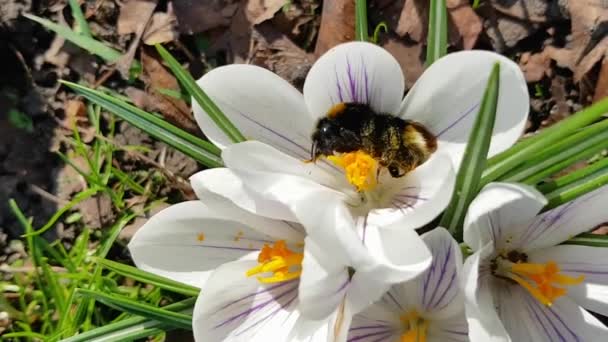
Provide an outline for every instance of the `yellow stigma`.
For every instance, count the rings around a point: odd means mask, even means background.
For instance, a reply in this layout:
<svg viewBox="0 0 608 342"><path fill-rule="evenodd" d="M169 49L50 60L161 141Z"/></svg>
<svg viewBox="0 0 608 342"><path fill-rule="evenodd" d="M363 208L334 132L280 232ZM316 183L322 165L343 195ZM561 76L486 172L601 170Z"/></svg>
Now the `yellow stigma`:
<svg viewBox="0 0 608 342"><path fill-rule="evenodd" d="M523 287L535 298L544 305L551 306L555 299L567 294L566 286L571 286L580 284L584 280L584 276L574 277L568 276L560 273L560 268L555 262L551 261L545 264L537 264L520 262L511 264L510 272L505 275ZM560 287L554 285L560 285Z"/></svg>
<svg viewBox="0 0 608 342"><path fill-rule="evenodd" d="M358 191L365 191L373 189L377 184L377 178L378 162L371 156L365 152L359 150L354 152L345 153L337 156L328 156L327 159L328 159L345 170L345 175L348 181L356 187Z"/></svg>
<svg viewBox="0 0 608 342"><path fill-rule="evenodd" d="M303 254L294 252L288 249L284 240L277 240L273 246L265 244L258 256L258 265L250 269L246 273L247 277L262 273L272 273L272 276L264 277L260 276L256 278L262 283L276 283L291 280L300 277Z"/></svg>
<svg viewBox="0 0 608 342"><path fill-rule="evenodd" d="M415 310L414 310L399 317L406 327L406 331L402 334L400 338L400 342L426 342L426 339L429 322L421 318Z"/></svg>

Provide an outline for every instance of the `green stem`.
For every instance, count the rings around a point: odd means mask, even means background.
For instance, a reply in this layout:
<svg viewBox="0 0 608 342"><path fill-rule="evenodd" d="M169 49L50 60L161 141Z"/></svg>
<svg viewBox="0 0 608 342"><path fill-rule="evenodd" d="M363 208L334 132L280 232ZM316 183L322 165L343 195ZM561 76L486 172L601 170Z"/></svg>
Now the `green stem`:
<svg viewBox="0 0 608 342"><path fill-rule="evenodd" d="M355 0L355 40L360 41L368 41L369 39L368 29L367 12L367 0Z"/></svg>

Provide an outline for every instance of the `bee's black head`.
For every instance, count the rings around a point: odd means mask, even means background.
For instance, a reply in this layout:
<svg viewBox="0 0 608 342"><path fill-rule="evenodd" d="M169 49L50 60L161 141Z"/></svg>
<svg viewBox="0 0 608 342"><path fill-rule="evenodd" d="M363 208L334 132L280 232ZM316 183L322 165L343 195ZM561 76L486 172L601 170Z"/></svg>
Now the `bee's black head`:
<svg viewBox="0 0 608 342"><path fill-rule="evenodd" d="M319 156L323 155L325 156L332 155L334 151L338 150L342 143L342 138L340 133L341 129L336 121L329 118L320 119L312 136L313 144L311 154L311 159L314 160Z"/></svg>

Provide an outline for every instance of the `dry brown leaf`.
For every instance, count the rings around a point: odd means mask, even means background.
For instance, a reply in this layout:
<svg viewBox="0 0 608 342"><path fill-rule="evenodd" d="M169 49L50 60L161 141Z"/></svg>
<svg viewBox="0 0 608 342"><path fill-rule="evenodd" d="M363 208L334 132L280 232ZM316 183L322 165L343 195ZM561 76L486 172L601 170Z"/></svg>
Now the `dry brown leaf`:
<svg viewBox="0 0 608 342"><path fill-rule="evenodd" d="M467 0L449 0L446 2L450 19L449 24L449 44L457 44L461 39L464 49L472 49L476 43L482 28L482 23L481 19L470 6ZM401 36L407 36L415 42L425 42L427 35L428 27L429 5L428 1L422 0L406 0L402 10L395 32Z"/></svg>
<svg viewBox="0 0 608 342"><path fill-rule="evenodd" d="M395 32L401 36L408 35L413 40L417 42L423 41L426 37L427 33L428 21L427 21L429 9L428 5L428 1L420 0L406 0L402 10Z"/></svg>
<svg viewBox="0 0 608 342"><path fill-rule="evenodd" d="M452 26L462 38L463 42L463 48L466 50L471 49L475 46L482 29L482 20L471 7L468 0L448 0L447 4Z"/></svg>
<svg viewBox="0 0 608 342"><path fill-rule="evenodd" d="M599 74L599 78L597 82L594 94L593 101L594 103L607 97L608 97L608 59L604 58Z"/></svg>
<svg viewBox="0 0 608 342"><path fill-rule="evenodd" d="M526 82L537 82L544 78L550 71L551 61L551 57L546 53L547 49L542 52L533 54L529 52L523 53L519 63L522 70L525 76Z"/></svg>
<svg viewBox="0 0 608 342"><path fill-rule="evenodd" d="M325 52L338 44L354 40L355 24L355 10L354 1L350 0L333 0L323 2L322 16L317 41L315 48L315 53L318 57Z"/></svg>
<svg viewBox="0 0 608 342"><path fill-rule="evenodd" d="M73 129L79 120L86 119L86 106L83 101L77 100L67 100L64 106L64 110L65 116L64 123L68 128Z"/></svg>
<svg viewBox="0 0 608 342"><path fill-rule="evenodd" d="M285 4L285 0L249 0L246 7L246 13L247 17L252 24L255 25L259 24L267 20L272 18L283 6Z"/></svg>
<svg viewBox="0 0 608 342"><path fill-rule="evenodd" d="M119 34L135 33L135 36L131 42L127 52L116 62L116 68L121 74L123 78L128 79L129 77L129 73L135 54L136 50L139 45L140 40L156 6L158 0L129 0L121 9L118 20L117 26L117 30Z"/></svg>
<svg viewBox="0 0 608 342"><path fill-rule="evenodd" d="M191 34L198 33L222 26L229 26L239 6L239 0L173 0L173 7L177 18L179 31L186 34Z"/></svg>
<svg viewBox="0 0 608 342"><path fill-rule="evenodd" d="M174 123L191 132L198 132L198 127L193 118L189 107L184 101L161 93L162 89L177 91L181 91L178 82L173 75L166 70L158 60L142 51L141 55L143 70L143 79L147 86L147 93L156 101L152 102L165 117L169 121Z"/></svg>
<svg viewBox="0 0 608 342"><path fill-rule="evenodd" d="M407 89L411 88L413 85L422 74L424 70L424 64L422 58L422 43L410 44L405 44L404 42L391 38L389 38L386 43L383 44L383 47L396 58L400 65L405 78Z"/></svg>
<svg viewBox="0 0 608 342"><path fill-rule="evenodd" d="M265 67L274 72L291 83L298 88L301 89L306 76L314 60L314 56L307 53L294 43L292 42L290 38L278 31L275 26L268 22L257 26L254 30L252 37L254 44L251 61L253 64Z"/></svg>
<svg viewBox="0 0 608 342"><path fill-rule="evenodd" d="M157 0L127 0L125 4L121 7L117 23L117 33L120 35L135 33L139 30L143 30L147 23L157 4Z"/></svg>
<svg viewBox="0 0 608 342"><path fill-rule="evenodd" d="M148 25L144 31L142 39L145 44L152 45L174 41L178 38L178 34L176 27L177 22L175 16L170 9L167 13L157 12L159 13L154 13Z"/></svg>

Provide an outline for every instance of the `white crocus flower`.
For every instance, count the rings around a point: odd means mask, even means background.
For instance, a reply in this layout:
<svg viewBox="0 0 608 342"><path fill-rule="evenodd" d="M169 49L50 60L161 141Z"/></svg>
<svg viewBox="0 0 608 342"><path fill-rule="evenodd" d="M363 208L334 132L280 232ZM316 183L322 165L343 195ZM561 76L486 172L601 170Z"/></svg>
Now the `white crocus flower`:
<svg viewBox="0 0 608 342"><path fill-rule="evenodd" d="M202 77L198 83L248 139L255 140L233 145L199 106L194 104L195 118L208 138L224 149L222 157L228 169L204 171L192 180L212 192L229 198L241 207L263 216L300 222L324 249L345 249L357 271L377 271L375 278L380 281L399 282L409 279L424 270L431 256L413 230L426 224L436 217L449 202L454 182L454 170L459 164L492 67L497 62L501 64L500 90L494 134L490 148L490 156L502 151L514 143L522 131L527 117L529 100L526 85L519 67L505 57L487 51L469 51L450 54L434 63L421 77L404 99L404 77L398 62L384 49L369 43L353 42L337 46L321 57L312 67L305 82L303 95L281 78L267 70L249 65L231 65L214 69ZM426 162L400 178L394 178L369 155L356 152L333 156L335 163L321 157L314 163L307 163L312 153L312 134L319 119L339 110L341 106L354 103L365 104L376 113L384 113L415 121L432 135L437 144L436 150ZM322 212L332 206L341 206L347 209L331 211L343 216L336 218ZM355 229L336 231L335 222ZM417 142L426 141L417 133L411 138ZM280 216L278 212L287 213L286 207L294 215Z"/></svg>
<svg viewBox="0 0 608 342"><path fill-rule="evenodd" d="M451 342L468 340L468 331L467 324L464 314L464 298L459 286L462 257L459 245L445 229L440 227L421 236L433 256L433 261L429 269L411 281L395 285L377 302L370 306L360 313L354 316L347 333L347 342Z"/></svg>
<svg viewBox="0 0 608 342"><path fill-rule="evenodd" d="M608 249L604 248L573 245L559 245L573 236L588 231L597 225L607 221L608 187L604 187L544 213L539 213L546 204L546 199L535 189L521 185L502 183L494 183L487 185L471 204L465 222L464 240L476 252L467 259L463 270L467 313L471 340L476 341L606 341L608 329L585 309L608 316Z"/></svg>
<svg viewBox="0 0 608 342"><path fill-rule="evenodd" d="M330 250L323 250L307 237L302 226L293 222L274 220L255 215L236 206L230 201L197 188L197 194L205 201L192 201L176 204L153 216L133 237L129 246L135 264L144 270L203 289L194 310L193 330L198 341L296 341L300 340L325 342L342 323L345 307L354 310L364 307L380 297L384 291L381 287L373 286L363 272L353 277L349 270L348 262ZM300 316L303 309L313 320Z"/></svg>

